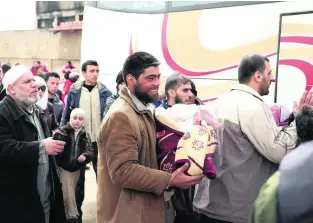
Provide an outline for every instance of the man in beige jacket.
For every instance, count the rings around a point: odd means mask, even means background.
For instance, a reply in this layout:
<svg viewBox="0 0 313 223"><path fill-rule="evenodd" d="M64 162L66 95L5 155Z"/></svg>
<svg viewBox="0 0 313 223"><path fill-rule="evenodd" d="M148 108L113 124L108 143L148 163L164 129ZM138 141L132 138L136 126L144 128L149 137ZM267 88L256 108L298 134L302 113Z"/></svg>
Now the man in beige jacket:
<svg viewBox="0 0 313 223"><path fill-rule="evenodd" d="M276 171L281 160L287 153L295 148L298 138L295 123L291 123L288 127L283 128L276 125L273 115L261 96L269 94L269 88L273 78L272 72L268 58L256 54L245 56L240 63L238 70L238 79L240 84L233 87L229 93L221 97L217 101L217 116L223 125L218 131L219 145L215 152L214 158L212 159L217 171L217 178L212 181L204 179L200 184L195 194L194 203L195 210L201 214L201 222L238 223L247 223L248 219L253 203L257 196L261 187L272 174ZM307 96L306 91L302 97L300 107L305 101L308 103L312 102L312 91Z"/></svg>
<svg viewBox="0 0 313 223"><path fill-rule="evenodd" d="M165 223L165 209L163 193L166 188L175 186L182 188L187 188L199 183L203 176L188 176L183 173L188 167L188 165L179 169L172 174L158 170L156 154L156 132L153 111L153 107L149 104L158 99L158 90L160 83L159 61L151 55L145 52L137 52L126 59L123 68L123 77L127 87L123 87L120 93L120 97L111 106L101 125L100 131L98 137L99 152L98 169L97 223Z"/></svg>

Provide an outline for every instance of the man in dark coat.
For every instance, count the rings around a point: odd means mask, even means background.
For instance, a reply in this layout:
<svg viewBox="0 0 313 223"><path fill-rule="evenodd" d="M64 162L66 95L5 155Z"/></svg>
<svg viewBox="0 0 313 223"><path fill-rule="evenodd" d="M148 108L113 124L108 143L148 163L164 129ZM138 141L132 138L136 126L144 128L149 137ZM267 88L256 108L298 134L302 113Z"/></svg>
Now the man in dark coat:
<svg viewBox="0 0 313 223"><path fill-rule="evenodd" d="M0 102L5 96L5 89L4 91L3 86L2 82L4 74L3 73L2 69L0 67Z"/></svg>
<svg viewBox="0 0 313 223"><path fill-rule="evenodd" d="M65 214L61 186L58 175L54 156L63 150L64 142L48 138L50 133L47 127L46 118L42 110L34 104L38 99L38 92L34 77L27 67L19 65L12 68L9 74L4 78L3 83L8 95L0 103L0 210L0 222L7 223L65 223Z"/></svg>

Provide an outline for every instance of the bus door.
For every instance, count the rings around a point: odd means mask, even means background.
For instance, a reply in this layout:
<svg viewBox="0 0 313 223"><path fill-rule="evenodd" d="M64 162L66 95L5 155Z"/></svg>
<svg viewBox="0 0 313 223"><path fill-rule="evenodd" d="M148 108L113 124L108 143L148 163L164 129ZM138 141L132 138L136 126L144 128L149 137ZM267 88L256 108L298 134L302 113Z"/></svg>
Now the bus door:
<svg viewBox="0 0 313 223"><path fill-rule="evenodd" d="M283 105L292 110L293 101L299 101L300 98L304 90L310 90L313 85L313 11L306 11L304 12L285 13L280 15L279 30L278 42L277 61L276 71L275 102Z"/></svg>

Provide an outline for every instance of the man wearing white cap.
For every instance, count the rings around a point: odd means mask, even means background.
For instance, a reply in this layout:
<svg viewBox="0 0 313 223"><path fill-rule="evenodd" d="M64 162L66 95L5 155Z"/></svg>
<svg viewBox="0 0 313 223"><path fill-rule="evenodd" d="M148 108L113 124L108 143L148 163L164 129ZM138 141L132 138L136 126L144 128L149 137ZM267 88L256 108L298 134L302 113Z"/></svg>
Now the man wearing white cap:
<svg viewBox="0 0 313 223"><path fill-rule="evenodd" d="M19 65L11 68L6 74L3 80L3 86L6 90L7 95L0 104L0 199L0 210L1 222L20 223L56 223L65 222L65 215L61 187L56 169L55 158L49 155L55 155L63 151L64 142L49 138L49 130L47 127L46 118L43 112L39 107L35 105L38 99L38 88L33 75L27 67Z"/></svg>

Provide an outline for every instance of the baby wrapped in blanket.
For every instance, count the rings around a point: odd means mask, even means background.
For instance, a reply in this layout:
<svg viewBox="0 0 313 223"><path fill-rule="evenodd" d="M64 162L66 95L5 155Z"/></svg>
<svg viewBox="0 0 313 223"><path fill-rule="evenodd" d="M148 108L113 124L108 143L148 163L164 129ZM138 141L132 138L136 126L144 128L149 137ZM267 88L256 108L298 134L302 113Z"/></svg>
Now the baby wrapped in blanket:
<svg viewBox="0 0 313 223"><path fill-rule="evenodd" d="M172 172L187 163L189 163L189 167L186 174L195 176L203 174L213 180L216 176L216 171L211 159L213 156L217 145L217 141L215 132L216 122L214 122L213 110L210 105L203 105L199 106L195 105L190 105L178 104L165 110L164 108L160 107L157 108L155 114L158 126L157 131L157 141L158 147L157 152L159 165L161 170L169 172Z"/></svg>

